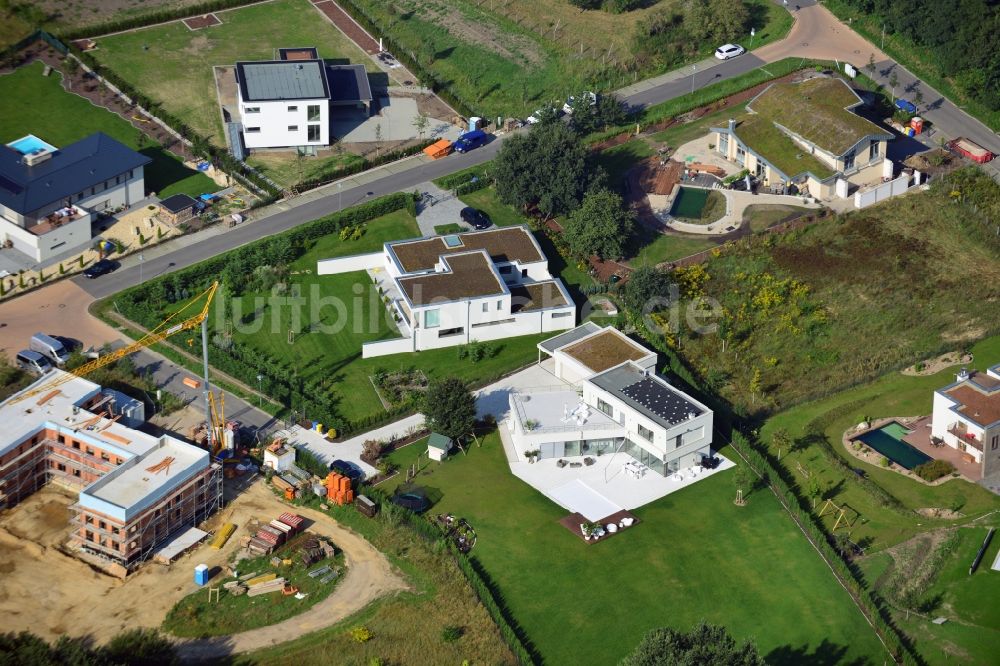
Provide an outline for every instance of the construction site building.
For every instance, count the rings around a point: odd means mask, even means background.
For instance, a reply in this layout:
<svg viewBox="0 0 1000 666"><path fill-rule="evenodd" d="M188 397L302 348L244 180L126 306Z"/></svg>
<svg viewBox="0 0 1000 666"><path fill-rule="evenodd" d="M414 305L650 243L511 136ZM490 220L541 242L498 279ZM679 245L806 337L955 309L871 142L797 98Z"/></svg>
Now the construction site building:
<svg viewBox="0 0 1000 666"><path fill-rule="evenodd" d="M121 423L136 412L114 413L118 405L127 404L119 395L77 376L51 391L38 394L36 390L57 376L51 373L0 405L0 509L11 507L50 481L79 493L78 501L72 507L70 540L81 550L98 558L110 572L124 576L150 556L157 546L182 529L201 523L222 505L222 467L212 463L208 451L169 436L153 436Z"/></svg>

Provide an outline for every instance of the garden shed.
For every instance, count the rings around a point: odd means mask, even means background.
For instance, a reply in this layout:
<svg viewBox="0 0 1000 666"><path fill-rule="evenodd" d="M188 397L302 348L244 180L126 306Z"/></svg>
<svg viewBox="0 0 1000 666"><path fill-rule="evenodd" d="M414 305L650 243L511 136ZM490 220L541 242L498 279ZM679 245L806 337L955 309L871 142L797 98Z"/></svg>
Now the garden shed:
<svg viewBox="0 0 1000 666"><path fill-rule="evenodd" d="M174 225L179 224L193 217L195 204L197 203L195 199L185 194L177 194L162 200L159 204L161 210L160 215L169 223Z"/></svg>
<svg viewBox="0 0 1000 666"><path fill-rule="evenodd" d="M428 455L431 460L442 461L446 458L452 447L453 441L444 435L434 432L432 432L428 440Z"/></svg>

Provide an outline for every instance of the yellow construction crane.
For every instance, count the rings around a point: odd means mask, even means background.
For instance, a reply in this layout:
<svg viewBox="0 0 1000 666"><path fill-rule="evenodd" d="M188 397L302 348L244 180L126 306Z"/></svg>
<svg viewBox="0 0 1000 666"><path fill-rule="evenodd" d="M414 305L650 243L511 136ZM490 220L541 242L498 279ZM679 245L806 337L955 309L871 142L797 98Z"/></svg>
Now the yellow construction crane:
<svg viewBox="0 0 1000 666"><path fill-rule="evenodd" d="M95 370L110 364L135 352L162 341L174 334L201 326L203 363L203 389L207 422L213 425L209 430L209 448L214 454L224 441L224 420L217 432L213 415L214 407L211 401L211 393L208 380L207 337L207 318L210 306L220 283L216 280L210 287L187 303L184 307L175 312L136 342L104 355L99 358L67 372L61 373L57 377L11 399L11 404L43 393L49 393L77 377L84 377ZM176 323L172 323L194 305L204 298L204 304L198 313ZM221 401L219 413L221 416Z"/></svg>
<svg viewBox="0 0 1000 666"><path fill-rule="evenodd" d="M214 444L212 451L212 456L217 455L220 450L225 446L225 433L226 423L224 415L224 394L221 390L217 401L214 392L208 391L209 409L209 413L211 420L209 425L210 439Z"/></svg>

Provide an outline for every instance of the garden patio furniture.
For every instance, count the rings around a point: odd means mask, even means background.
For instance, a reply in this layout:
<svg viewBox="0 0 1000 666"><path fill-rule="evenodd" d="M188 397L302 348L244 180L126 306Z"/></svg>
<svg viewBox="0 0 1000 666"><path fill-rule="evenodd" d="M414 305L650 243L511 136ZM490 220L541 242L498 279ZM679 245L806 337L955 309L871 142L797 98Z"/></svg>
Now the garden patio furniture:
<svg viewBox="0 0 1000 666"><path fill-rule="evenodd" d="M561 468L565 467L568 463L567 461L563 459L559 459L556 463L557 467Z"/></svg>
<svg viewBox="0 0 1000 666"><path fill-rule="evenodd" d="M584 460L584 464L588 466L594 465L596 461L594 458L590 457L586 457Z"/></svg>
<svg viewBox="0 0 1000 666"><path fill-rule="evenodd" d="M578 468L583 466L583 463L579 462L574 462L570 463L570 468Z"/></svg>
<svg viewBox="0 0 1000 666"><path fill-rule="evenodd" d="M634 519L631 517L624 517L621 521L623 527L629 527L634 523Z"/></svg>
<svg viewBox="0 0 1000 666"><path fill-rule="evenodd" d="M611 523L606 526L606 528L607 532L612 533L616 533L618 529L618 527L615 523Z"/></svg>

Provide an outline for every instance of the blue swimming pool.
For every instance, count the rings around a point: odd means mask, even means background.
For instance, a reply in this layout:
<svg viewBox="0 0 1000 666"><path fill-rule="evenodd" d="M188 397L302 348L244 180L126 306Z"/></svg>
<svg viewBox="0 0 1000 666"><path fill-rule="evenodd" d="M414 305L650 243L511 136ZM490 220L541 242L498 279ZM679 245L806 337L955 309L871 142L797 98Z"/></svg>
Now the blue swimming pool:
<svg viewBox="0 0 1000 666"><path fill-rule="evenodd" d="M933 459L903 440L903 436L910 432L907 428L896 422L890 422L880 428L866 432L855 438L908 470L910 470Z"/></svg>
<svg viewBox="0 0 1000 666"><path fill-rule="evenodd" d="M41 150L56 151L55 147L33 135L30 134L6 145L23 154L29 154Z"/></svg>

